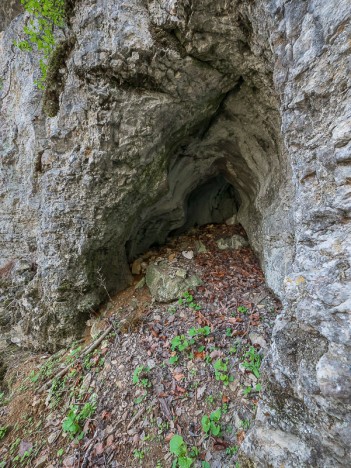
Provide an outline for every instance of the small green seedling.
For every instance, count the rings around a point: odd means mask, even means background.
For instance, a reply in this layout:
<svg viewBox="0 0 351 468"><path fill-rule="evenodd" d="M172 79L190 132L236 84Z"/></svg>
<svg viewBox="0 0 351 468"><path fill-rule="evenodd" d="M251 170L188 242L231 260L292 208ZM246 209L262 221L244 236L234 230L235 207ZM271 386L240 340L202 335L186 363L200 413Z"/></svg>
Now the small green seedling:
<svg viewBox="0 0 351 468"><path fill-rule="evenodd" d="M169 360L169 364L174 365L172 364L176 364L179 360L179 357L176 353L175 355L170 357Z"/></svg>
<svg viewBox="0 0 351 468"><path fill-rule="evenodd" d="M6 426L0 426L0 440L4 438L8 431L8 427Z"/></svg>
<svg viewBox="0 0 351 468"><path fill-rule="evenodd" d="M231 328L229 327L227 327L226 330L226 335L227 337L231 337L233 332Z"/></svg>
<svg viewBox="0 0 351 468"><path fill-rule="evenodd" d="M188 349L189 347L195 343L195 339L188 339L183 335L178 335L171 340L171 348L173 351L177 351L181 352Z"/></svg>
<svg viewBox="0 0 351 468"><path fill-rule="evenodd" d="M204 415L201 420L201 425L204 432L209 435L218 436L221 432L221 428L220 424L217 424L222 416L222 412L220 408L218 408L218 409L210 414L210 416Z"/></svg>
<svg viewBox="0 0 351 468"><path fill-rule="evenodd" d="M261 364L262 358L260 354L258 353L254 347L250 347L248 352L245 353L245 357L248 359L242 363L243 367L250 371L254 374L256 378L260 378L260 371L259 371Z"/></svg>
<svg viewBox="0 0 351 468"><path fill-rule="evenodd" d="M184 292L186 293L183 293L181 298L177 302L181 305L186 305L191 308L195 310L201 310L201 306L195 302L193 296L188 292Z"/></svg>
<svg viewBox="0 0 351 468"><path fill-rule="evenodd" d="M238 312L243 314L247 314L248 310L245 306L242 305L238 307L237 310Z"/></svg>
<svg viewBox="0 0 351 468"><path fill-rule="evenodd" d="M144 451L136 449L133 452L134 459L135 458L139 460L140 463L144 459L145 455Z"/></svg>
<svg viewBox="0 0 351 468"><path fill-rule="evenodd" d="M137 367L134 371L132 380L134 384L142 387L147 388L151 387L151 383L147 375L150 371L150 368L146 366L140 365L142 366L137 366Z"/></svg>
<svg viewBox="0 0 351 468"><path fill-rule="evenodd" d="M83 423L93 415L96 410L96 399L90 399L92 400L84 404L83 408L79 412L79 407L75 405L71 406L70 410L67 415L62 424L63 431L68 433L72 438L78 435L78 440L81 440L84 436L84 432L81 428L81 424Z"/></svg>
<svg viewBox="0 0 351 468"><path fill-rule="evenodd" d="M193 458L189 456L187 447L182 437L176 434L172 438L170 441L170 452L177 457L173 462L172 468L190 468L194 462Z"/></svg>
<svg viewBox="0 0 351 468"><path fill-rule="evenodd" d="M250 421L247 419L243 420L242 420L240 424L241 426L245 431L249 429L250 425Z"/></svg>
<svg viewBox="0 0 351 468"><path fill-rule="evenodd" d="M216 380L221 381L222 381L224 385L227 385L234 380L232 376L229 376L228 371L228 366L226 361L221 359L219 359L214 362L215 376Z"/></svg>
<svg viewBox="0 0 351 468"><path fill-rule="evenodd" d="M196 328L194 327L189 330L188 333L191 337L202 336L208 336L211 332L211 328L208 326L207 326L200 328Z"/></svg>
<svg viewBox="0 0 351 468"><path fill-rule="evenodd" d="M235 445L231 447L229 447L226 449L226 453L228 456L232 456L236 454L237 454L237 453L239 449L239 447Z"/></svg>

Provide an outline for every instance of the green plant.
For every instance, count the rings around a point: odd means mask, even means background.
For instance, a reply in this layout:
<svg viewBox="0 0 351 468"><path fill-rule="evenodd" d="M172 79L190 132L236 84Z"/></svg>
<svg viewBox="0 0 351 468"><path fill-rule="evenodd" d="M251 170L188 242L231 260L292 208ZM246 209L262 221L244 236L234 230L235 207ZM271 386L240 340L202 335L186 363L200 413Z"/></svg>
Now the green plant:
<svg viewBox="0 0 351 468"><path fill-rule="evenodd" d="M206 397L206 400L211 404L215 403L214 402L214 396L212 395L210 395Z"/></svg>
<svg viewBox="0 0 351 468"><path fill-rule="evenodd" d="M232 456L236 454L238 452L239 448L239 447L235 445L231 447L228 447L226 450L226 454L230 456Z"/></svg>
<svg viewBox="0 0 351 468"><path fill-rule="evenodd" d="M229 327L227 327L226 330L226 335L227 337L231 337L233 332L231 328Z"/></svg>
<svg viewBox="0 0 351 468"><path fill-rule="evenodd" d="M138 367L134 370L133 377L133 384L138 385L142 387L147 388L151 387L151 383L147 375L150 371L150 368L146 366L140 365L142 366L136 366Z"/></svg>
<svg viewBox="0 0 351 468"><path fill-rule="evenodd" d="M207 326L200 328L196 328L194 327L190 329L189 329L188 333L191 337L202 336L208 336L211 332L211 328L208 326Z"/></svg>
<svg viewBox="0 0 351 468"><path fill-rule="evenodd" d="M8 431L8 427L6 426L0 426L0 440L4 438Z"/></svg>
<svg viewBox="0 0 351 468"><path fill-rule="evenodd" d="M206 461L202 461L201 466L201 468L210 468L210 463Z"/></svg>
<svg viewBox="0 0 351 468"><path fill-rule="evenodd" d="M192 339L188 339L183 335L178 335L171 340L171 347L173 351L177 351L181 352L189 348L190 348L191 345L195 343L196 342Z"/></svg>
<svg viewBox="0 0 351 468"><path fill-rule="evenodd" d="M145 455L144 451L142 450L135 449L133 452L133 454L134 458L138 459L140 462L144 459Z"/></svg>
<svg viewBox="0 0 351 468"><path fill-rule="evenodd" d="M62 424L63 431L68 433L71 437L75 437L79 432L78 439L80 439L85 435L81 428L81 424L83 423L93 415L96 410L96 399L92 396L91 400L84 404L83 408L79 412L79 407L75 405L71 407L65 419Z"/></svg>
<svg viewBox="0 0 351 468"><path fill-rule="evenodd" d="M64 449L62 448L58 450L56 455L58 456L56 457L62 457L64 453Z"/></svg>
<svg viewBox="0 0 351 468"><path fill-rule="evenodd" d="M224 385L228 385L230 383L229 382L233 381L233 377L228 375L228 368L227 361L225 360L219 359L214 362L215 376L216 380L221 381L222 381Z"/></svg>
<svg viewBox="0 0 351 468"><path fill-rule="evenodd" d="M238 307L237 310L238 312L243 314L247 314L248 310L247 307L246 307L242 305Z"/></svg>
<svg viewBox="0 0 351 468"><path fill-rule="evenodd" d="M227 414L229 409L229 407L227 403L223 403L221 406L222 415L223 414Z"/></svg>
<svg viewBox="0 0 351 468"><path fill-rule="evenodd" d="M246 360L242 363L243 367L250 371L254 374L256 378L260 378L260 374L259 370L261 365L262 358L260 354L258 353L254 347L250 347L249 349L250 350L245 353Z"/></svg>
<svg viewBox="0 0 351 468"><path fill-rule="evenodd" d="M179 360L179 356L175 354L175 355L170 357L169 361L169 365L170 363L171 365L177 363Z"/></svg>
<svg viewBox="0 0 351 468"><path fill-rule="evenodd" d="M170 443L170 452L177 457L173 462L172 468L180 467L178 468L190 468L194 462L193 458L189 456L187 447L182 437L176 434L171 438Z"/></svg>
<svg viewBox="0 0 351 468"><path fill-rule="evenodd" d="M41 74L40 78L36 83L39 89L44 89L47 75L47 68L48 62L54 51L56 46L55 33L55 29L59 28L63 29L65 24L66 10L66 0L20 0L25 9L30 15L29 23L25 26L23 30L26 35L26 39L14 43L21 51L32 52L36 49L40 53L41 57L39 63Z"/></svg>
<svg viewBox="0 0 351 468"><path fill-rule="evenodd" d="M181 298L177 302L181 305L186 305L191 308L195 310L201 310L201 306L195 302L193 296L188 292L184 292L186 293L183 293Z"/></svg>
<svg viewBox="0 0 351 468"><path fill-rule="evenodd" d="M210 414L210 416L204 415L201 420L201 425L204 432L210 435L217 436L221 433L221 428L220 424L217 424L222 416L222 412L220 408L218 408L218 409Z"/></svg>
<svg viewBox="0 0 351 468"><path fill-rule="evenodd" d="M250 426L250 421L247 419L243 420L242 420L240 424L241 426L244 430L248 430Z"/></svg>

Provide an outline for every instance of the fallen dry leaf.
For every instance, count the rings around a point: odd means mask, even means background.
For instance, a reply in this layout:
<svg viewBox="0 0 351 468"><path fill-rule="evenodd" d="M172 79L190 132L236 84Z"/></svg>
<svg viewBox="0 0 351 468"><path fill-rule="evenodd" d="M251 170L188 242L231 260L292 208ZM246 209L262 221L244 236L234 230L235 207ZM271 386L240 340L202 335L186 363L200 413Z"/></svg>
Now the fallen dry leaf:
<svg viewBox="0 0 351 468"><path fill-rule="evenodd" d="M242 443L245 438L245 431L242 430L237 432L237 441L239 445Z"/></svg>
<svg viewBox="0 0 351 468"><path fill-rule="evenodd" d="M176 381L181 381L184 377L185 379L185 375L180 373L176 373L174 374L173 375L173 376Z"/></svg>

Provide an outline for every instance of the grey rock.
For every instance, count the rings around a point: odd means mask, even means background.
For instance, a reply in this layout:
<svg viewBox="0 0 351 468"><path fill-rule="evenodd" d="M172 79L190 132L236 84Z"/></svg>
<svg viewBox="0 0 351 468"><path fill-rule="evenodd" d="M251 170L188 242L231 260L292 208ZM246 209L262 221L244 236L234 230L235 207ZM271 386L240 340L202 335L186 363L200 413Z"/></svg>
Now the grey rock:
<svg viewBox="0 0 351 468"><path fill-rule="evenodd" d="M182 294L190 289L193 289L202 284L201 280L193 274L185 278L183 274L179 275L179 269L172 267L165 262L161 262L159 265L151 264L146 271L146 283L149 288L151 294L154 299L159 302L165 302L163 303L171 302L179 298Z"/></svg>
<svg viewBox="0 0 351 468"><path fill-rule="evenodd" d="M228 238L222 238L217 241L217 245L220 250L232 249L233 250L239 249L248 246L249 244L242 236L238 235L233 235L232 237Z"/></svg>

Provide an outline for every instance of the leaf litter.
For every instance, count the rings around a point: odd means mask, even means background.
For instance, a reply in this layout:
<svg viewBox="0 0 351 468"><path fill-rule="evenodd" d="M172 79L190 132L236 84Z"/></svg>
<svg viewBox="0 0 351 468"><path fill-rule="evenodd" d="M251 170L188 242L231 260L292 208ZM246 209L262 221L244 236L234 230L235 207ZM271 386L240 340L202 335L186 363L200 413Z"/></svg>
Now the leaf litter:
<svg viewBox="0 0 351 468"><path fill-rule="evenodd" d="M9 429L0 442L0 466L71 467L168 467L175 466L214 467L238 467L238 454L241 445L253 423L261 391L261 363L270 341L272 326L281 306L265 284L264 276L254 253L248 245L236 250L222 248L223 240L232 236L247 237L241 226L209 225L175 238L170 238L166 245L149 251L131 265L135 274L133 286L113 297L89 323L85 340L54 356L33 355L23 363L23 369L32 369L29 374L22 373L20 378L8 375L14 382L0 410L0 426ZM200 277L203 283L194 290L186 291L173 303L161 304L154 301L142 279L149 264L163 261ZM114 330L91 354L80 359L86 345L109 326ZM72 367L66 375L55 381L55 373L71 363ZM170 443L174 444L183 442L179 459L170 449ZM38 388L49 381L49 389L39 394Z"/></svg>

